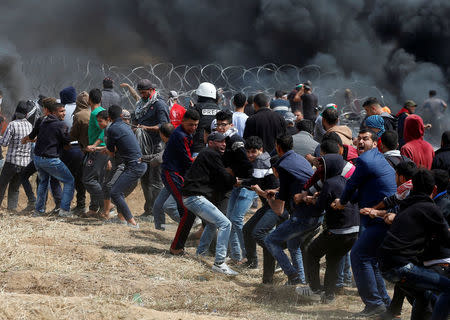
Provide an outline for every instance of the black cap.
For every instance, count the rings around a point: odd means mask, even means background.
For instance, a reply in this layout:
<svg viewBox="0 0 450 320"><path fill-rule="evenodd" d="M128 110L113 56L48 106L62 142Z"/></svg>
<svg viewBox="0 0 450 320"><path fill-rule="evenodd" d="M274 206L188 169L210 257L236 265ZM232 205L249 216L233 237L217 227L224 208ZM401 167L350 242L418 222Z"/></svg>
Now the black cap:
<svg viewBox="0 0 450 320"><path fill-rule="evenodd" d="M113 88L113 84L114 82L111 78L107 77L103 80L103 87L106 88Z"/></svg>
<svg viewBox="0 0 450 320"><path fill-rule="evenodd" d="M138 81L137 86L137 90L146 90L155 89L156 86L149 80L147 79L142 79Z"/></svg>
<svg viewBox="0 0 450 320"><path fill-rule="evenodd" d="M212 133L208 136L207 141L223 141L227 138L221 133L216 131Z"/></svg>

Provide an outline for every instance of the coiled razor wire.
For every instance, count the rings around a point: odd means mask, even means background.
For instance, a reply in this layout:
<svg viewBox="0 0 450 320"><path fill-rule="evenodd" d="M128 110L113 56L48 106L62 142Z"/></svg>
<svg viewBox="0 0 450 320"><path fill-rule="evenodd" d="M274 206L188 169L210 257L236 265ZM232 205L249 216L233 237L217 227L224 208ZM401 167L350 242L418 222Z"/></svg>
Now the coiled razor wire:
<svg viewBox="0 0 450 320"><path fill-rule="evenodd" d="M79 91L87 91L96 87L101 88L103 79L108 76L114 80L115 90L122 94L123 98L122 102L123 106L129 109L133 109L135 104L134 100L126 89L118 86L122 83L127 83L134 87L140 79L146 78L154 82L163 98L167 98L170 90L176 90L182 103L187 104L190 99L194 100L194 93L199 84L203 82L211 82L220 90L224 106L231 108L231 98L238 92L242 92L247 95L252 95L262 92L272 96L276 90L283 90L289 93L299 83L309 80L313 83L313 89L321 104L333 103L343 107L340 112L359 112L358 106L362 100L369 96L376 96L384 102L382 93L374 86L355 79L350 80L342 78L339 74L330 72L324 73L318 65L310 65L299 67L291 64L277 65L272 63L248 68L240 65L230 66L223 66L217 63L213 63L205 65L175 65L167 63L148 64L131 68L105 65L89 61L71 60L64 57L48 57L44 58L35 58L24 63L24 72L30 81L30 93L35 97L40 94L48 96L57 96L60 90L68 86L73 86ZM345 89L350 89L352 93L351 101L345 101L344 95Z"/></svg>

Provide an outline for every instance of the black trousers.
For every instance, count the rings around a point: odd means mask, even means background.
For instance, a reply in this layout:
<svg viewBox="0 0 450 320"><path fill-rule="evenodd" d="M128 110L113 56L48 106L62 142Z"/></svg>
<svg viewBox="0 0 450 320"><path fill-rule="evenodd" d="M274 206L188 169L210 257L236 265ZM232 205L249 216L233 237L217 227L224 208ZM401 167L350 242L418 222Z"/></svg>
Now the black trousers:
<svg viewBox="0 0 450 320"><path fill-rule="evenodd" d="M316 239L315 239L308 245L306 252L306 260L307 266L305 269L310 286L312 290L317 290L321 289L319 271L320 273L320 264L319 264L321 257L326 256L326 269L324 281L325 294L334 294L338 275L339 264L343 256L350 250L357 239L358 233L344 234L334 234L325 229Z"/></svg>
<svg viewBox="0 0 450 320"><path fill-rule="evenodd" d="M244 243L248 261L253 264L257 265L258 261L257 259L256 244L260 245L263 249L263 283L272 283L275 267L275 260L269 251L266 249L264 241L265 238L273 228L283 222L287 217L287 215L283 216L278 216L272 211L268 205L265 205L257 210L253 216L246 222L243 228Z"/></svg>
<svg viewBox="0 0 450 320"><path fill-rule="evenodd" d="M105 172L105 167L108 160L108 156L99 152L91 152L86 155L84 161L84 165L82 175L82 181L86 189L89 193L91 197L91 201L89 209L93 211L96 211L104 207L103 206L104 194L102 186Z"/></svg>
<svg viewBox="0 0 450 320"><path fill-rule="evenodd" d="M77 207L85 207L86 197L86 189L83 183L83 163L84 155L81 150L79 145L71 145L71 148L68 150L63 150L62 154L61 159L70 171L74 178L75 187L76 193Z"/></svg>
<svg viewBox="0 0 450 320"><path fill-rule="evenodd" d="M8 199L7 210L13 210L17 208L19 195L19 188L21 184L21 174L25 167L15 165L9 162L5 162L2 170L0 176L0 206L3 201L7 186L8 188Z"/></svg>

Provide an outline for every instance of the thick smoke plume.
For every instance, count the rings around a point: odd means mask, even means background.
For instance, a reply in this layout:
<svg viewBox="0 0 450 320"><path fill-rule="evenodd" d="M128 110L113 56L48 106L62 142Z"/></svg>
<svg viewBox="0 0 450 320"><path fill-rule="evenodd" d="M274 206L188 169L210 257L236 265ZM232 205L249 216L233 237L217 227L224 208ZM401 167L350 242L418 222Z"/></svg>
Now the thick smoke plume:
<svg viewBox="0 0 450 320"><path fill-rule="evenodd" d="M362 82L396 110L405 99L423 101L429 89L436 89L442 98L448 99L448 89L450 45L450 0L340 0L264 0L248 1L184 0L162 1L131 0L127 1L111 0L89 1L85 0L47 1L5 0L0 11L0 27L7 40L0 40L0 86L6 90L13 103L27 91L27 83L38 73L48 74L47 81L56 81L58 85L70 84L71 75L60 70L21 68L20 58L28 66L33 66L28 62L41 57L58 56L71 61L95 61L112 65L127 66L159 62L170 62L174 64L205 64L216 62L224 66L233 65L255 66L268 63L302 65L317 64L325 77L321 80L320 103L325 103L333 90L343 90L348 84Z"/></svg>

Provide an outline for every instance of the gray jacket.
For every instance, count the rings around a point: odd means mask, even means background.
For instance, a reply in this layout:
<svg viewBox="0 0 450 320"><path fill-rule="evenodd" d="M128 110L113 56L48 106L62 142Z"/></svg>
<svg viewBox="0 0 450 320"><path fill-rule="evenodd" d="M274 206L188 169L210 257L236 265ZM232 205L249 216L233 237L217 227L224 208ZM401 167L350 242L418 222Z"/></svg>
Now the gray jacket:
<svg viewBox="0 0 450 320"><path fill-rule="evenodd" d="M116 105L120 106L121 102L121 99L118 93L113 90L113 89L108 88L102 90L102 97L101 104L103 108L107 110L110 106L115 105Z"/></svg>
<svg viewBox="0 0 450 320"><path fill-rule="evenodd" d="M314 154L314 152L319 143L313 139L312 135L305 131L300 131L300 132L292 136L293 140L293 150L298 154L304 157L308 154Z"/></svg>

